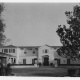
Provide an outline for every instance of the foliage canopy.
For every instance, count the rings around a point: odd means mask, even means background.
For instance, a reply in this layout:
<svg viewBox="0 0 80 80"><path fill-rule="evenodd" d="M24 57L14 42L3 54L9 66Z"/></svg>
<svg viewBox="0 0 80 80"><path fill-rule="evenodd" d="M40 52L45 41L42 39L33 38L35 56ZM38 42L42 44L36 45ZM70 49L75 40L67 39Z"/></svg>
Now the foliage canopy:
<svg viewBox="0 0 80 80"><path fill-rule="evenodd" d="M58 35L60 38L60 40L63 46L61 48L57 49L58 54L61 56L69 57L70 58L75 58L73 59L77 58L80 59L79 50L80 52L80 6L77 5L73 7L73 11L66 11L65 14L67 18L67 24L70 26L66 27L66 25L60 26L62 25L59 25L57 31L56 31Z"/></svg>

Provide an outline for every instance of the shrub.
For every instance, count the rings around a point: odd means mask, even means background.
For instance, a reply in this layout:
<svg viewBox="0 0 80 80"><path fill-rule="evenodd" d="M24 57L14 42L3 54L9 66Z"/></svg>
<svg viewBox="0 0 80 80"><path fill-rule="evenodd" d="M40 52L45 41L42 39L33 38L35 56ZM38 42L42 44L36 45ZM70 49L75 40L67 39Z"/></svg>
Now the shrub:
<svg viewBox="0 0 80 80"><path fill-rule="evenodd" d="M41 66L41 63L38 63L39 66Z"/></svg>
<svg viewBox="0 0 80 80"><path fill-rule="evenodd" d="M73 77L76 71L77 70L70 68L72 69L68 69L68 76Z"/></svg>
<svg viewBox="0 0 80 80"><path fill-rule="evenodd" d="M53 66L53 63L50 63L50 66Z"/></svg>

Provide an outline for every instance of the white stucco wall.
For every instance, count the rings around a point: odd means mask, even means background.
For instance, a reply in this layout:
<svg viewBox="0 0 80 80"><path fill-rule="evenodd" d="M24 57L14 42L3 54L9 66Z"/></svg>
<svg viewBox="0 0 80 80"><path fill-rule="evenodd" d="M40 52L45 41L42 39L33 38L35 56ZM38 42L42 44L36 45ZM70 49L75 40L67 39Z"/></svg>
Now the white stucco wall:
<svg viewBox="0 0 80 80"><path fill-rule="evenodd" d="M29 56L25 57L20 57L19 62L19 64L23 64L23 59L26 59L26 64L32 64L32 59L37 58L36 56Z"/></svg>
<svg viewBox="0 0 80 80"><path fill-rule="evenodd" d="M17 53L16 64L19 64L19 61L20 57L19 57L21 53L21 49L19 48L16 49Z"/></svg>
<svg viewBox="0 0 80 80"><path fill-rule="evenodd" d="M39 47L37 51L34 47L32 48L34 49L30 50L26 48L27 49L27 53L25 55L24 52L25 49L21 49L18 47L8 47L0 48L0 52L2 52L2 49L9 49L7 50L11 49L15 49L15 53L6 53L11 55L16 57L10 57L10 60L8 56L7 61L7 62L11 63L11 58L16 58L16 64L23 64L23 59L26 59L26 64L32 64L32 59L37 58L38 62L44 63L43 62L43 61L42 57L46 55L50 56L49 57L49 63L57 63L54 59L56 59L54 58L60 59L60 64L67 64L67 58L63 58L58 55L56 51L57 50L49 46L45 45L44 45L40 47ZM76 60L76 61L71 60L70 63L73 64L80 64L80 60ZM43 50L44 50L47 49L48 51L48 53L43 52ZM33 54L33 51L35 51L35 54ZM54 62L54 61L55 61L56 62Z"/></svg>
<svg viewBox="0 0 80 80"><path fill-rule="evenodd" d="M8 53L5 54L11 54L9 55L16 56L17 56L17 50L16 49L18 48L10 47L2 47L4 48L0 48L0 52L2 52L2 49L8 49ZM9 53L9 49L15 49L15 53L11 52ZM4 51L3 53L5 53Z"/></svg>
<svg viewBox="0 0 80 80"><path fill-rule="evenodd" d="M34 49L35 53L36 54L33 54L33 50L30 50L26 49L26 54L23 52L25 52L25 48L23 49L18 48L20 49L20 54L18 56L18 62L19 64L23 64L23 59L26 59L26 64L32 64L32 59L37 58L37 56L38 52L35 50Z"/></svg>
<svg viewBox="0 0 80 80"><path fill-rule="evenodd" d="M54 49L45 45L44 45L38 48L38 62L44 63L43 62L42 57L46 55L50 56L49 57L49 62L54 60L54 56L53 53ZM48 53L43 52L43 50L48 50Z"/></svg>
<svg viewBox="0 0 80 80"><path fill-rule="evenodd" d="M49 63L55 63L53 64L58 63L53 59L57 58L55 59L60 59L60 64L67 64L67 59L65 58L63 58L57 54L56 49L53 48L45 45L40 47L39 46L38 53L38 62L39 62L43 63L42 56L47 55L49 56ZM43 53L43 49L44 50L47 49L48 51L48 53Z"/></svg>
<svg viewBox="0 0 80 80"><path fill-rule="evenodd" d="M16 60L17 58L17 48L15 47L0 47L0 52L2 52L2 49L6 49L8 50L8 53L5 54L9 54L12 56L7 57L7 63L11 63L12 64L11 58L13 58L13 62L15 57ZM11 50L15 49L15 53L11 52L9 53L9 49L13 49ZM5 53L4 50L3 51L3 55Z"/></svg>

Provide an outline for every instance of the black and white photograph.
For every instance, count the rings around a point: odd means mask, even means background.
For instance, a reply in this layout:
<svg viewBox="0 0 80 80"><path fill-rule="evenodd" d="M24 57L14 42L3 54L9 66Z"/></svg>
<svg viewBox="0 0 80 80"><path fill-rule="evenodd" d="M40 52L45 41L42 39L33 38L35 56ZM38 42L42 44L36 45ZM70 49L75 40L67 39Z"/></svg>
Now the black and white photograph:
<svg viewBox="0 0 80 80"><path fill-rule="evenodd" d="M23 3L25 2L18 3L20 2L9 2L11 3L5 2L0 2L0 76L17 77L80 77L80 3L76 2L78 3L58 3L38 3L32 2L34 3L27 2Z"/></svg>

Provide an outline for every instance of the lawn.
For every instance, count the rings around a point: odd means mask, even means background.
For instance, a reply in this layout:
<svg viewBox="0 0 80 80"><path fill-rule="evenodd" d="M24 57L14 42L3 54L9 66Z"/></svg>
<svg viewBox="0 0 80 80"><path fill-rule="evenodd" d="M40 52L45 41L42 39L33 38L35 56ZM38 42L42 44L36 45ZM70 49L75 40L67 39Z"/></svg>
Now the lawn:
<svg viewBox="0 0 80 80"><path fill-rule="evenodd" d="M41 67L39 68L18 68L12 69L12 73L14 73L19 76L37 76L50 77L62 77L66 75L67 75L67 69L65 68L59 68L45 67Z"/></svg>

